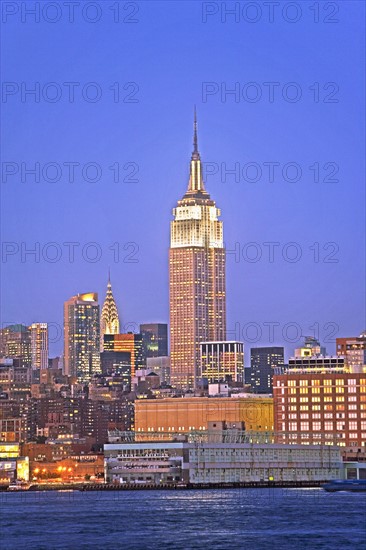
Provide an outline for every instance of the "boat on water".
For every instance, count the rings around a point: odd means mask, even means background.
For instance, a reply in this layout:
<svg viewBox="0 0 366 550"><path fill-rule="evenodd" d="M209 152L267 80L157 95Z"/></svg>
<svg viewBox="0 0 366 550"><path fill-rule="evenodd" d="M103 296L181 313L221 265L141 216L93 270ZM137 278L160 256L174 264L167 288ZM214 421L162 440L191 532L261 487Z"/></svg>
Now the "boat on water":
<svg viewBox="0 0 366 550"><path fill-rule="evenodd" d="M20 491L29 490L29 489L31 486L31 484L27 482L17 480L9 484L8 490L11 491Z"/></svg>
<svg viewBox="0 0 366 550"><path fill-rule="evenodd" d="M345 491L358 492L366 492L366 480L360 480L354 479L356 480L334 480L327 483L323 485L323 489L324 489L328 492Z"/></svg>

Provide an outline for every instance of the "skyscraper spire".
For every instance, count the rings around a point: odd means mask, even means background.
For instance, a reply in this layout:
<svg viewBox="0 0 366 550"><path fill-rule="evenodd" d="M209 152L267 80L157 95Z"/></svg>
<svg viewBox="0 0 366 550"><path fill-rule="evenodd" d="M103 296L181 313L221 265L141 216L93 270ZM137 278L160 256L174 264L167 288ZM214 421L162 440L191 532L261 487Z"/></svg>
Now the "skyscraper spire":
<svg viewBox="0 0 366 550"><path fill-rule="evenodd" d="M196 110L196 106L194 106L194 138L193 143L194 147L193 154L196 153L199 155L198 150L198 146L197 127L197 121Z"/></svg>
<svg viewBox="0 0 366 550"><path fill-rule="evenodd" d="M191 158L190 169L190 176L188 188L186 196L197 195L208 195L204 188L204 184L202 174L202 168L200 155L198 149L197 117L196 108L194 106L194 121L193 144L193 150Z"/></svg>
<svg viewBox="0 0 366 550"><path fill-rule="evenodd" d="M103 306L101 316L101 343L103 348L103 336L106 334L119 334L119 321L118 312L115 300L113 295L111 282L110 279L110 271L109 269L107 288L106 297Z"/></svg>

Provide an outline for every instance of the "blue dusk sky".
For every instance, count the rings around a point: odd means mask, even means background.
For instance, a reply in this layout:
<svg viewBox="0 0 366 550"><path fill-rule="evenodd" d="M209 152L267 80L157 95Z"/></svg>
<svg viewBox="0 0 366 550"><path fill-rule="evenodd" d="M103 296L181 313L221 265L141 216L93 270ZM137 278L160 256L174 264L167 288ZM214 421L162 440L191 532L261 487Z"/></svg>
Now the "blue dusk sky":
<svg viewBox="0 0 366 550"><path fill-rule="evenodd" d="M222 212L227 258L228 339L245 340L247 360L250 346L284 345L288 357L304 335L316 335L333 354L335 337L357 335L365 328L364 51L364 3L359 1L281 3L270 12L264 2L207 2L191 1L105 2L80 2L71 14L63 2L2 2L2 237L1 324L51 322L51 356L62 353L62 341L54 327L63 323L63 302L76 293L98 291L100 304L104 299L109 269L124 331L143 322L168 322L168 264L169 226L176 203L187 187L192 141L193 106L197 106L200 150L205 170L206 187ZM34 15L24 12L24 6L40 10ZM236 5L236 13L226 13Z"/></svg>

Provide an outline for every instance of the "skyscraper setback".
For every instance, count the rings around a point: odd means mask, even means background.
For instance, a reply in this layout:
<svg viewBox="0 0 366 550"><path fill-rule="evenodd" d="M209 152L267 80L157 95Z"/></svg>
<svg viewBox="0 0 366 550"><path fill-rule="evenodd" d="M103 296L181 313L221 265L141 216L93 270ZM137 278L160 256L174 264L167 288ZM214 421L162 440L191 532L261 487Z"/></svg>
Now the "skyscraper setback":
<svg viewBox="0 0 366 550"><path fill-rule="evenodd" d="M173 211L174 219L171 223L171 232L169 256L170 322L171 369L171 384L184 389L194 387L199 374L200 356L200 342L226 340L226 312L225 251L223 241L223 223L218 219L221 213L205 189L202 172L202 165L198 147L196 114L195 112L193 148L190 165L190 175L188 189Z"/></svg>

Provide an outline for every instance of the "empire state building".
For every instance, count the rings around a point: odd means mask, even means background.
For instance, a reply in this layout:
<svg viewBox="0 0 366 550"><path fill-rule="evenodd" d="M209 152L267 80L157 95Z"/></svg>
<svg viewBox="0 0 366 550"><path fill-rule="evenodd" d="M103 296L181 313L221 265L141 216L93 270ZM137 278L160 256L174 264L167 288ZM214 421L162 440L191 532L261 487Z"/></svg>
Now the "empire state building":
<svg viewBox="0 0 366 550"><path fill-rule="evenodd" d="M188 189L173 211L174 221L171 222L171 232L169 256L170 321L171 381L174 386L184 389L195 387L200 365L200 342L225 340L226 332L225 251L223 241L223 223L218 219L221 213L205 188L203 180L201 159L198 149L196 112L195 112L193 150L190 165L190 175Z"/></svg>

